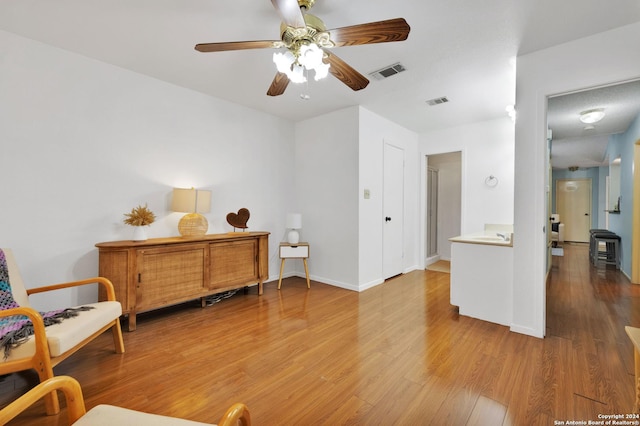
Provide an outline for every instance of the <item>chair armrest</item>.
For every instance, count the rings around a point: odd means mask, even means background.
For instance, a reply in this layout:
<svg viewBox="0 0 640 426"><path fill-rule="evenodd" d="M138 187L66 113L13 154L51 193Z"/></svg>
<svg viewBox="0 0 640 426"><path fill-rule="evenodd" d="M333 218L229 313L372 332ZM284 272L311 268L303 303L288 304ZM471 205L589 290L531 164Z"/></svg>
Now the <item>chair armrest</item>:
<svg viewBox="0 0 640 426"><path fill-rule="evenodd" d="M50 375L53 375L52 368L50 362L50 352L43 319L39 312L30 307L20 307L3 310L0 310L0 318L18 315L23 315L29 318L33 327L33 336L35 343L35 351L32 356L4 362L0 362L0 374L7 374L15 371L15 365L22 365L26 361L33 363L32 368L40 368L45 372L49 372ZM4 356L1 349L0 356ZM4 424L1 420L0 424Z"/></svg>
<svg viewBox="0 0 640 426"><path fill-rule="evenodd" d="M39 384L2 409L0 412L0 424L5 424L27 409L40 399L48 394L57 390L61 390L64 394L66 399L67 412L69 420L69 425L73 423L85 414L86 410L81 388L78 382L70 376L55 376Z"/></svg>
<svg viewBox="0 0 640 426"><path fill-rule="evenodd" d="M44 352L44 355L48 358L50 357L44 323L43 319L39 312L30 307L22 306L15 308L0 310L0 318L18 315L23 315L29 318L33 326L33 335L36 341L36 353L39 351Z"/></svg>
<svg viewBox="0 0 640 426"><path fill-rule="evenodd" d="M249 410L245 404L241 403L234 403L225 413L219 422L217 426L235 426L239 425L244 426L251 426L251 420Z"/></svg>
<svg viewBox="0 0 640 426"><path fill-rule="evenodd" d="M113 285L109 279L102 277L93 277L88 279L56 284L40 287L28 289L26 290L28 295L57 290L72 287L97 283L103 286L106 292L107 300L112 301L116 301L115 293Z"/></svg>

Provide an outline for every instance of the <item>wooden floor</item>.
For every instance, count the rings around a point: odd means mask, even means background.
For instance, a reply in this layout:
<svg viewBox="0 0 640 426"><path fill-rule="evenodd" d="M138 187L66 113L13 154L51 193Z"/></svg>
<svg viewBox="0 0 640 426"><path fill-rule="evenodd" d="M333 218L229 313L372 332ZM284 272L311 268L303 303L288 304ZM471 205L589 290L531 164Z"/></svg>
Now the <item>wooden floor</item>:
<svg viewBox="0 0 640 426"><path fill-rule="evenodd" d="M276 289L277 282L267 283L263 297L258 297L254 288L201 310L198 303L139 316L137 332L124 332L126 354L114 355L108 333L56 367L55 373L75 376L82 384L88 408L103 403L206 422L216 422L231 403L238 401L248 404L255 425L550 425L569 420L597 420L599 414L622 414L631 412L634 400L632 347L624 331L625 324L640 326L640 286L632 286L618 271L590 266L586 246L565 246L564 257L553 257L553 268L547 291L547 336L544 340L511 332L505 327L461 316L449 303L449 273L417 270L359 294L314 282L309 291L303 278L284 279L281 292ZM65 415L46 417L41 403L10 424L19 425L65 425ZM0 383L2 406L24 386L36 382L34 373L5 376Z"/></svg>

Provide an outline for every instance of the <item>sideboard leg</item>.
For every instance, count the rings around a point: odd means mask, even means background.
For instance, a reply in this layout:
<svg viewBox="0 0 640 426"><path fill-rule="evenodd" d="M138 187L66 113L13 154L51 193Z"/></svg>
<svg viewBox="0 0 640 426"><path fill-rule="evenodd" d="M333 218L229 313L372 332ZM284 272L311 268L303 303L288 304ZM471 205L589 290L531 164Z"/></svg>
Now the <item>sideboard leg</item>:
<svg viewBox="0 0 640 426"><path fill-rule="evenodd" d="M136 330L136 313L134 312L130 312L128 316L128 331L131 332Z"/></svg>

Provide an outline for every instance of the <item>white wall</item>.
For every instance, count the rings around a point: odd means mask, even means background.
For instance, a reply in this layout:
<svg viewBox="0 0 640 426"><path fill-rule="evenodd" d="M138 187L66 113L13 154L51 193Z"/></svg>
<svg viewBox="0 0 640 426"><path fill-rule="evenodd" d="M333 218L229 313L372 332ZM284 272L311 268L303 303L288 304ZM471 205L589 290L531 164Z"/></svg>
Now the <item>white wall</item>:
<svg viewBox="0 0 640 426"><path fill-rule="evenodd" d="M297 123L295 156L297 209L303 214L303 229L300 237L310 242L309 272L312 278L326 283L353 290L360 291L383 282L382 263L383 248L382 235L383 144L387 142L403 148L407 159L405 166L405 227L404 244L405 254L403 265L405 272L415 269L418 262L417 253L418 247L417 220L418 192L417 135L361 107L351 107ZM370 199L364 199L364 188L370 191ZM300 264L297 268L297 276L303 273Z"/></svg>
<svg viewBox="0 0 640 426"><path fill-rule="evenodd" d="M462 161L462 176L461 189L462 199L460 233L465 234L483 231L485 223L500 223L509 224L513 223L514 172L514 124L505 114L503 118L420 134L420 148L422 159L422 182L425 182L426 167L424 157L430 155L461 151ZM421 253L424 260L426 227L426 205L424 191L422 192L421 212L422 246ZM495 187L486 186L485 181L491 174L499 180Z"/></svg>
<svg viewBox="0 0 640 426"><path fill-rule="evenodd" d="M359 289L363 290L384 281L383 274L383 184L384 144L387 143L403 149L405 154L404 207L404 228L403 245L404 249L403 268L405 273L420 267L419 252L420 239L419 226L419 193L420 189L419 174L418 135L364 108L359 108L359 184L357 196L359 203ZM364 189L370 190L370 199L364 199Z"/></svg>
<svg viewBox="0 0 640 426"><path fill-rule="evenodd" d="M517 63L517 108L515 164L516 171L515 188L514 289L514 320L512 330L539 337L545 336L545 269L546 245L545 226L547 222L545 176L547 169L547 159L545 153L547 96L628 80L640 77L640 49L636 46L640 36L640 22L589 37L519 57Z"/></svg>
<svg viewBox="0 0 640 426"><path fill-rule="evenodd" d="M293 205L294 126L290 122L20 37L0 30L0 150L2 158L0 196L2 203L0 226L0 247L12 247L28 287L94 276L98 272L96 242L130 239L133 230L122 223L123 214L139 204L147 203L159 218L149 229L149 238L178 235L176 226L180 216L168 210L172 186L192 186L212 190L212 211L208 216L210 233L227 232L226 214L244 207L251 211L250 230L270 231L270 273L272 280L278 276L277 244L284 232L285 215ZM93 288L79 293L69 291L47 300L36 299L36 307L42 310L95 300L97 291Z"/></svg>
<svg viewBox="0 0 640 426"><path fill-rule="evenodd" d="M296 140L295 147L295 172L297 209L302 215L301 240L310 243L309 271L312 279L354 290L358 290L358 204L357 200L358 188L358 107L351 107L297 123L295 127ZM298 274L303 274L302 265L296 265Z"/></svg>

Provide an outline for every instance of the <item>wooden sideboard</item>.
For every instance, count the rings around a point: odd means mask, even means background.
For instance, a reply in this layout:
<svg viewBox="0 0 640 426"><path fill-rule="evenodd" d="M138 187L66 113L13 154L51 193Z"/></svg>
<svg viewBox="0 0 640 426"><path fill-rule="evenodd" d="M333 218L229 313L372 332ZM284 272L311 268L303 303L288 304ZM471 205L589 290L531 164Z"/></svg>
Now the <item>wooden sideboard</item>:
<svg viewBox="0 0 640 426"><path fill-rule="evenodd" d="M133 331L136 327L136 314L142 312L159 308L258 283L258 294L263 294L263 281L268 278L268 232L239 232L226 234L211 234L193 238L176 237L151 239L144 241L121 241L105 242L96 244L99 250L99 275L111 280L115 288L116 298L122 303L123 314L128 315L128 330ZM106 296L100 293L100 301Z"/></svg>

